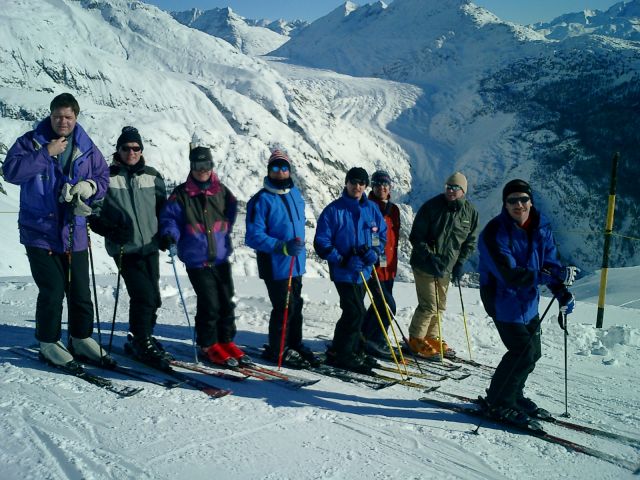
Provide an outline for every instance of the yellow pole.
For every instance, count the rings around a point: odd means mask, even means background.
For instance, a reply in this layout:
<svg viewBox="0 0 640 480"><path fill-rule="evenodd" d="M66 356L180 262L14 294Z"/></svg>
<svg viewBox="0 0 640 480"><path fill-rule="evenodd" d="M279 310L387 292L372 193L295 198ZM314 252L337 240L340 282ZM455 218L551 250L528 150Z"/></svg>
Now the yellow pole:
<svg viewBox="0 0 640 480"><path fill-rule="evenodd" d="M406 362L404 358L401 345L399 341L392 321L390 308L388 304L384 295L377 271L374 266L373 270L374 276L376 280L381 297L383 301L389 322L396 346L398 350L400 358L400 363L404 366L405 372L408 377L408 372L406 368ZM383 332L386 333L386 332L383 327ZM393 353L393 348L391 350Z"/></svg>
<svg viewBox="0 0 640 480"><path fill-rule="evenodd" d="M382 330L386 341L390 349L392 357L396 365L399 375L404 376L400 368L399 363L396 356L388 336L385 329L379 313L374 301L372 293L368 286L363 272L360 272L360 274L364 284L364 286L369 296L371 304L377 319Z"/></svg>
<svg viewBox="0 0 640 480"><path fill-rule="evenodd" d="M614 221L615 204L617 177L617 168L619 160L619 154L617 151L613 158L611 181L608 202L607 216L604 241L602 266L600 282L598 305L597 313L596 328L602 328L604 315L606 293L606 289L608 273L609 253Z"/></svg>

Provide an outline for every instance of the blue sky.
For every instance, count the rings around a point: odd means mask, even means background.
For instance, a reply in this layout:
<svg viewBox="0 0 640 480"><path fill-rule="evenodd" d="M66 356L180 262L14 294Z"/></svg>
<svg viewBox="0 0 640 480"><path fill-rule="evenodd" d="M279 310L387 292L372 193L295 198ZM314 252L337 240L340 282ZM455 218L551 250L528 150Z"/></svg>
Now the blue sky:
<svg viewBox="0 0 640 480"><path fill-rule="evenodd" d="M343 4L345 0L144 0L166 10L187 10L194 7L202 9L220 8L228 6L243 17L255 19L267 18L273 20L281 18L288 20L301 19L312 21L328 13L339 5ZM527 24L539 21L547 21L565 13L580 11L586 9L594 9L605 10L618 1L614 0L475 0L473 3L486 8L504 20ZM361 5L370 2L360 0L354 2Z"/></svg>

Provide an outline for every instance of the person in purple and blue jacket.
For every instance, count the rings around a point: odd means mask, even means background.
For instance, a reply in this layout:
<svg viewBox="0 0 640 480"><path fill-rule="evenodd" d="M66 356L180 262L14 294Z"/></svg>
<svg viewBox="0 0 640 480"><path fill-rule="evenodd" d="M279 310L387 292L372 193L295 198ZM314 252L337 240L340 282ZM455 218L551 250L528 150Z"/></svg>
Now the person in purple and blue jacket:
<svg viewBox="0 0 640 480"><path fill-rule="evenodd" d="M317 254L329 264L330 279L334 282L339 295L342 314L336 325L332 345L327 354L327 362L339 367L360 372L369 373L375 361L363 352L364 348L360 331L367 310L364 303L365 289L364 282L370 278L373 269L385 247L387 236L387 226L379 207L364 195L365 190L369 183L369 176L364 168L354 167L347 172L344 189L341 197L330 203L322 212L318 220L314 242L314 247Z"/></svg>
<svg viewBox="0 0 640 480"><path fill-rule="evenodd" d="M109 171L103 155L77 121L80 110L77 100L69 92L55 96L50 105L50 115L39 123L35 129L18 138L7 154L3 167L4 178L9 182L20 186L20 200L19 223L20 241L25 247L33 278L39 290L36 306L36 338L40 343L40 355L50 363L71 369L79 368L73 357L113 366L113 361L91 336L93 329L93 308L89 286L88 243L86 216L91 213L91 203L105 196L109 181ZM69 344L67 348L61 341L62 303L66 294L67 299Z"/></svg>
<svg viewBox="0 0 640 480"><path fill-rule="evenodd" d="M185 264L189 278L197 296L197 310L195 319L196 341L203 355L214 363L229 366L236 366L240 363L250 363L250 359L233 341L236 331L235 320L234 287L229 259L232 252L231 233L237 214L237 199L220 180L213 170L213 159L209 148L198 146L190 151L190 172L186 182L176 187L170 196L160 215L161 250L168 250L171 257L177 256Z"/></svg>

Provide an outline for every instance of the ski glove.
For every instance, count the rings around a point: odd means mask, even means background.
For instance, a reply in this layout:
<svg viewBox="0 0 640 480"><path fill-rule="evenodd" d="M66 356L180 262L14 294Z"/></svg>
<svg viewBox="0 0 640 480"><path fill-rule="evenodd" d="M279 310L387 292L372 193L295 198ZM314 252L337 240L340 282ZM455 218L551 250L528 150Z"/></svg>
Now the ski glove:
<svg viewBox="0 0 640 480"><path fill-rule="evenodd" d="M365 265L361 257L357 255L352 255L349 259L346 264L346 268L357 273L364 271L365 267Z"/></svg>
<svg viewBox="0 0 640 480"><path fill-rule="evenodd" d="M463 274L463 263L457 262L454 266L452 270L451 276L451 280L455 285L459 285L460 283L461 278Z"/></svg>
<svg viewBox="0 0 640 480"><path fill-rule="evenodd" d="M61 203L73 201L74 196L78 195L80 199L87 199L95 194L97 190L97 186L93 180L83 180L74 185L67 183L63 185L60 195L59 200Z"/></svg>
<svg viewBox="0 0 640 480"><path fill-rule="evenodd" d="M435 254L431 254L428 258L431 263L434 277L443 278L446 265L444 260L439 255Z"/></svg>
<svg viewBox="0 0 640 480"><path fill-rule="evenodd" d="M175 247L176 241L171 235L165 234L160 238L159 245L160 250L165 251L167 251L173 244Z"/></svg>
<svg viewBox="0 0 640 480"><path fill-rule="evenodd" d="M574 295L565 288L561 293L557 295L557 297L560 309L559 309L562 314L571 314L575 306L575 299Z"/></svg>
<svg viewBox="0 0 640 480"><path fill-rule="evenodd" d="M567 266L565 267L556 267L544 268L541 272L543 283L548 284L555 284L559 283L565 286L571 286L575 280L576 276L580 271L580 269L574 266Z"/></svg>
<svg viewBox="0 0 640 480"><path fill-rule="evenodd" d="M303 252L305 248L304 243L299 237L295 237L297 238L292 239L285 243L282 247L282 254L289 256L298 256Z"/></svg>
<svg viewBox="0 0 640 480"><path fill-rule="evenodd" d="M365 252L361 254L361 258L365 266L370 266L375 264L378 260L378 255L377 251L373 248L368 248Z"/></svg>

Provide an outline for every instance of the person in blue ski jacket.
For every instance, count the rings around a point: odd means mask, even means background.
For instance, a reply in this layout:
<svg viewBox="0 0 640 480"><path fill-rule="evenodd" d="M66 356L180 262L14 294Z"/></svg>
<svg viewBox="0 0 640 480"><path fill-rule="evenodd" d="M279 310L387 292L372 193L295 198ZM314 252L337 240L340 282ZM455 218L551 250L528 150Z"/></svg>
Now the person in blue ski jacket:
<svg viewBox="0 0 640 480"><path fill-rule="evenodd" d="M90 205L104 196L108 188L109 176L108 166L101 152L77 121L80 110L77 100L69 92L55 96L50 105L50 115L39 123L35 129L18 138L7 154L3 167L4 178L9 182L20 186L19 230L21 243L25 246L33 278L39 290L36 306L36 338L40 343L40 351L45 360L55 365L77 368L73 354L83 359L114 365L113 361L91 337L93 329L93 308L89 286L88 240L86 216L91 213ZM69 346L65 346L61 341L62 303L66 294L68 305Z"/></svg>
<svg viewBox="0 0 640 480"><path fill-rule="evenodd" d="M305 203L303 197L291 178L291 166L289 157L279 150L274 150L268 160L267 175L264 179L262 188L249 201L247 207L245 244L256 250L259 277L264 280L272 306L269 324L268 342L263 353L264 357L272 361L278 361L280 352L284 315L287 310L287 325L284 339L282 363L293 368L305 368L311 362L317 365L319 361L312 351L302 343L303 301L301 297L302 277L305 272L306 255L305 244ZM291 288L289 296L289 278L291 274Z"/></svg>
<svg viewBox="0 0 640 480"><path fill-rule="evenodd" d="M235 319L234 286L229 258L232 252L231 232L237 216L237 200L230 190L221 182L213 169L213 161L210 148L198 146L190 151L190 172L185 183L177 186L169 197L160 214L161 250L168 250L171 257L178 256L185 265L189 278L197 296L197 308L195 320L196 342L205 356L211 362L232 367L251 360L233 341L236 332Z"/></svg>
<svg viewBox="0 0 640 480"><path fill-rule="evenodd" d="M367 198L364 192L369 183L368 173L363 168L355 167L347 172L342 196L325 207L318 220L314 242L314 247L317 254L329 264L330 278L334 282L339 295L342 314L336 325L332 345L327 354L327 362L349 370L369 372L372 364L368 356L363 353L360 330L366 312L364 297L366 292L364 283L370 278L372 270L385 246L387 235L387 226L379 207Z"/></svg>
<svg viewBox="0 0 640 480"><path fill-rule="evenodd" d="M480 235L479 250L480 294L485 309L494 322L507 351L495 371L486 398L486 406L492 415L516 424L530 422L530 417L545 413L530 399L525 397L523 391L527 379L541 355L539 304L540 296L539 285L547 285L559 303L561 312L568 314L574 309L574 298L567 288L573 283L577 271L576 267L562 265L559 261L551 226L548 220L533 204L533 195L530 184L517 178L507 183L503 190L503 211L488 223Z"/></svg>

